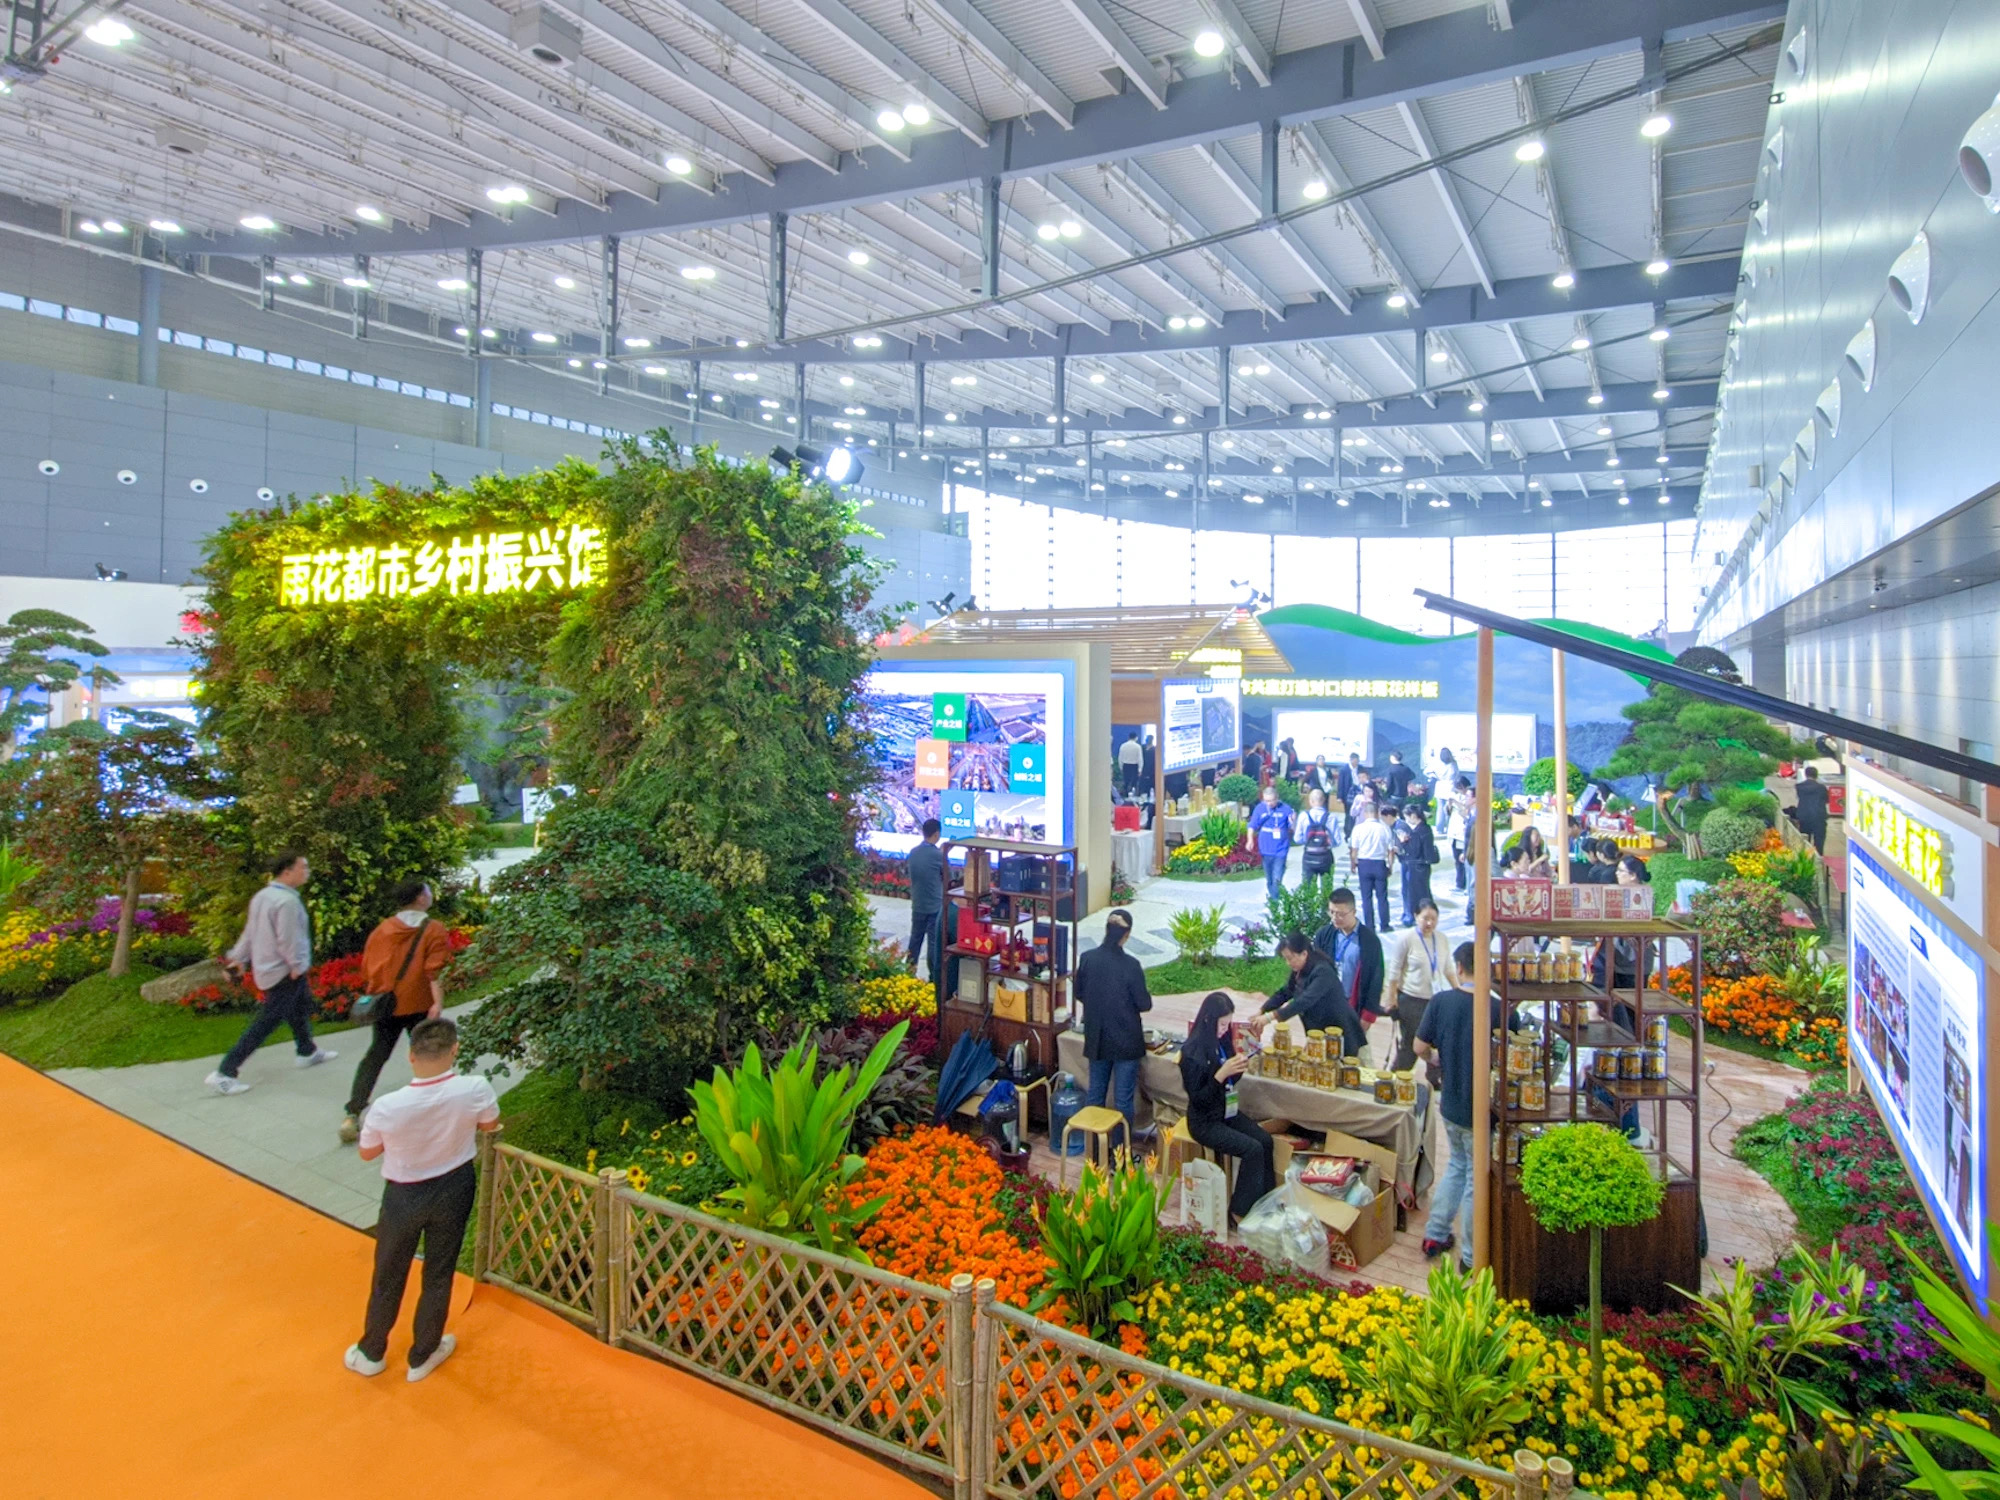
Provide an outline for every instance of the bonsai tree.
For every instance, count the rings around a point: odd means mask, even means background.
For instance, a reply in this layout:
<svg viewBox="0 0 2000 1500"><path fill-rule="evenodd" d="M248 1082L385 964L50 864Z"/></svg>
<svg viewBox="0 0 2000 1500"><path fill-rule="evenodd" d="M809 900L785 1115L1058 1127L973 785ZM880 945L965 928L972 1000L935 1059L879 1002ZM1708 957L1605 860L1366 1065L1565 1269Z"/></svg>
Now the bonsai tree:
<svg viewBox="0 0 2000 1500"><path fill-rule="evenodd" d="M110 889L121 893L118 923L108 974L119 977L129 971L143 865L150 858L198 859L212 854L207 816L200 806L220 794L220 784L186 724L164 714L140 712L116 735L89 721L55 730L37 739L32 754L10 764L6 798L19 822L19 852L40 869L27 889L60 909L84 909Z"/></svg>
<svg viewBox="0 0 2000 1500"><path fill-rule="evenodd" d="M1558 1126L1527 1146L1523 1154L1521 1190L1541 1227L1554 1233L1589 1231L1589 1341L1592 1408L1603 1407L1602 1306L1603 1231L1649 1221L1659 1213L1664 1191L1642 1155L1619 1132L1595 1122Z"/></svg>
<svg viewBox="0 0 2000 1500"><path fill-rule="evenodd" d="M83 676L83 666L58 651L90 657L105 657L109 650L90 636L87 624L56 611L30 609L17 612L0 625L0 761L12 760L20 734L27 724L45 711L47 698L74 685ZM116 684L117 677L98 668L98 681Z"/></svg>
<svg viewBox="0 0 2000 1500"><path fill-rule="evenodd" d="M1752 711L1711 702L1681 688L1655 682L1645 698L1620 710L1633 726L1631 738L1619 746L1600 774L1607 779L1643 776L1655 785L1684 796L1683 826L1693 828L1710 802L1736 811L1752 814L1768 825L1775 813L1771 798L1755 786L1776 771L1779 757L1794 753L1794 743L1786 733Z"/></svg>

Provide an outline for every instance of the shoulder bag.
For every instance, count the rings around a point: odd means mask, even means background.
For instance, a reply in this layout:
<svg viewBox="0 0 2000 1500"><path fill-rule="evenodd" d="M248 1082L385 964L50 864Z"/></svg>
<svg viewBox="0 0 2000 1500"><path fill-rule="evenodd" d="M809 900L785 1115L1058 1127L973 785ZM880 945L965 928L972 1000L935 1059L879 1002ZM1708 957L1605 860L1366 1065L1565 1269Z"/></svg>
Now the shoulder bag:
<svg viewBox="0 0 2000 1500"><path fill-rule="evenodd" d="M391 986L386 991L365 994L357 998L350 1009L350 1019L360 1025L374 1025L395 1015L396 992L407 973L430 920L427 914L415 929L406 955Z"/></svg>

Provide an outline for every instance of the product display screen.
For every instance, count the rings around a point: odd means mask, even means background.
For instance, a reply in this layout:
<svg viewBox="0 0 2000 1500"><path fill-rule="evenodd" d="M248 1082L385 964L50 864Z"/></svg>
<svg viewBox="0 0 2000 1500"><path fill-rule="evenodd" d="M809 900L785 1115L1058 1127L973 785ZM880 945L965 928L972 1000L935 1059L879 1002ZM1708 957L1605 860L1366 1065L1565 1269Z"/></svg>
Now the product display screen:
<svg viewBox="0 0 2000 1500"><path fill-rule="evenodd" d="M1239 680L1199 678L1163 682L1163 735L1162 766L1165 773L1172 773L1236 757L1242 752Z"/></svg>
<svg viewBox="0 0 2000 1500"><path fill-rule="evenodd" d="M1984 965L1871 856L1850 842L1851 919L1848 951L1850 1052L1876 1099L1884 1120L1915 1168L1918 1185L1944 1240L1982 1307L1986 1301L1988 1272L1984 1231L1985 1132L1981 1044L1984 1033Z"/></svg>
<svg viewBox="0 0 2000 1500"><path fill-rule="evenodd" d="M1421 752L1424 767L1433 772L1444 764L1440 752L1449 749L1465 775L1472 775L1478 761L1478 715L1469 713L1436 712L1423 715ZM1494 751L1490 767L1495 774L1524 774L1535 758L1537 718L1532 714L1497 713L1493 715ZM1581 793L1582 787L1572 787L1571 794Z"/></svg>
<svg viewBox="0 0 2000 1500"><path fill-rule="evenodd" d="M1324 756L1330 767L1343 765L1350 753L1359 755L1364 765L1371 762L1372 713L1368 711L1338 710L1283 710L1273 714L1273 744L1292 739L1302 765L1310 766L1317 757Z"/></svg>
<svg viewBox="0 0 2000 1500"><path fill-rule="evenodd" d="M1069 842L1074 696L1068 664L978 663L945 668L882 666L863 679L863 713L874 738L879 777L865 797L862 846L879 853L903 854L920 841L923 821L938 817L946 841L977 836L1059 843Z"/></svg>

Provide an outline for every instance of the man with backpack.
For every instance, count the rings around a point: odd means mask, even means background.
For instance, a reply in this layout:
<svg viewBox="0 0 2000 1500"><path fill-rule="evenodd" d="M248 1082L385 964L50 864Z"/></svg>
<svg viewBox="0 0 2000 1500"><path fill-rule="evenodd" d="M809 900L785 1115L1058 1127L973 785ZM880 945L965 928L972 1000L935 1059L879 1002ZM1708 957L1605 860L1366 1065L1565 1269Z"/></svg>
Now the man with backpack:
<svg viewBox="0 0 2000 1500"><path fill-rule="evenodd" d="M374 1019L370 1046L359 1063L338 1135L343 1143L353 1144L360 1136L361 1120L383 1068L393 1053L397 1040L425 1020L440 1017L444 995L441 974L451 956L447 931L428 916L435 898L428 882L414 878L399 885L392 896L399 910L371 931L363 954L365 994L390 996Z"/></svg>
<svg viewBox="0 0 2000 1500"><path fill-rule="evenodd" d="M1325 795L1317 786L1308 792L1308 805L1297 821L1298 840L1301 846L1301 870L1303 880L1307 882L1332 874L1334 859L1336 825L1333 815L1326 805Z"/></svg>

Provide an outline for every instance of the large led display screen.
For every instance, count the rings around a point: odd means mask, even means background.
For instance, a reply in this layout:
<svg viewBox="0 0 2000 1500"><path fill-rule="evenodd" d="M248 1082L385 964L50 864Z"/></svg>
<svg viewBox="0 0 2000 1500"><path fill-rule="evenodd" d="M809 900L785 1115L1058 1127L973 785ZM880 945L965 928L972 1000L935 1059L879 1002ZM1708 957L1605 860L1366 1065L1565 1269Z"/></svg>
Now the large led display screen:
<svg viewBox="0 0 2000 1500"><path fill-rule="evenodd" d="M1234 758L1241 754L1240 681L1233 679L1197 678L1162 682L1163 744L1162 771L1171 773Z"/></svg>
<svg viewBox="0 0 2000 1500"><path fill-rule="evenodd" d="M1476 713L1434 712L1423 715L1421 752L1424 767L1434 773L1443 763L1440 751L1449 749L1464 774L1472 776L1477 764L1478 721ZM1537 718L1533 714L1497 713L1493 715L1494 749L1490 768L1497 774L1524 774L1535 757ZM1572 796L1581 793L1582 787L1571 787Z"/></svg>
<svg viewBox="0 0 2000 1500"><path fill-rule="evenodd" d="M1317 757L1324 757L1330 767L1343 765L1350 753L1359 755L1364 765L1372 763L1372 712L1363 710L1282 710L1273 715L1273 744L1280 744L1288 738L1292 741L1302 764L1310 766Z"/></svg>
<svg viewBox="0 0 2000 1500"><path fill-rule="evenodd" d="M1908 1161L1942 1237L1983 1307L1987 1296L1988 1270L1984 1233L1985 1131L1981 1044L1984 1033L1984 965L1869 854L1850 842L1849 1003L1850 1051Z"/></svg>
<svg viewBox="0 0 2000 1500"><path fill-rule="evenodd" d="M983 836L1034 842L1068 843L1072 830L1073 669L1068 663L996 662L948 666L884 664L863 680L863 718L873 737L878 776L864 799L862 845L883 854L903 854L918 842L925 819L938 817L946 840Z"/></svg>

